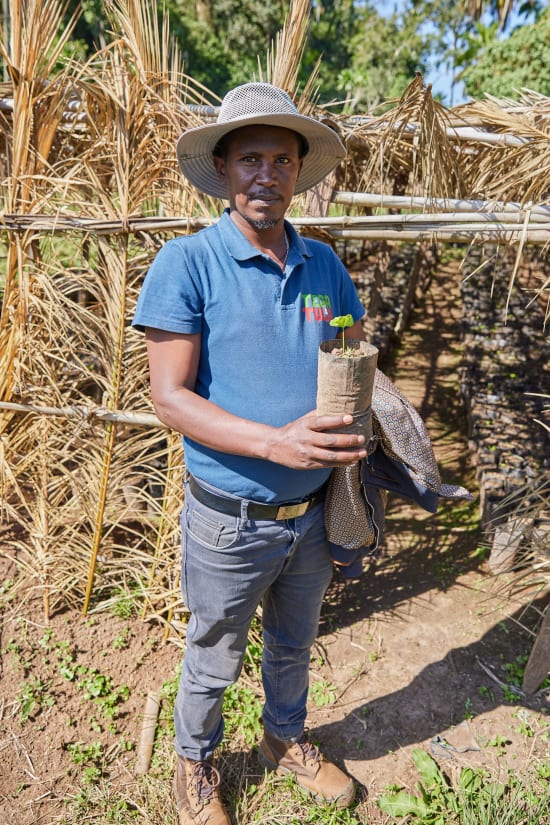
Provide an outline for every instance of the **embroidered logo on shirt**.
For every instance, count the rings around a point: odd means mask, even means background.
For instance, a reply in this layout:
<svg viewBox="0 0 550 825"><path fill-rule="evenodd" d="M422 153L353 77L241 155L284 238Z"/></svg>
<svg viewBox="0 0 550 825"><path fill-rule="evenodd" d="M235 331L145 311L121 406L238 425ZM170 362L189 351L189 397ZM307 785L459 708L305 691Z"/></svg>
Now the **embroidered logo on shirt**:
<svg viewBox="0 0 550 825"><path fill-rule="evenodd" d="M329 295L313 294L303 294L304 307L302 309L306 316L306 321L329 321L333 318Z"/></svg>

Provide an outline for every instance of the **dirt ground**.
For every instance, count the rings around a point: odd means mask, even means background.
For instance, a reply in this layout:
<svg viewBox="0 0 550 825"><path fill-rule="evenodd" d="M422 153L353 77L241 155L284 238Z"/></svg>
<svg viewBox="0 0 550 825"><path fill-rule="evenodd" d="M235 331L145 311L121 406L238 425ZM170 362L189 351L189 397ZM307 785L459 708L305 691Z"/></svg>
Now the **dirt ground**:
<svg viewBox="0 0 550 825"><path fill-rule="evenodd" d="M548 757L548 695L516 696L503 686L516 659L528 653L533 639L524 628L536 620L536 611L489 595L494 585L478 551L482 539L476 521L477 504L442 504L434 517L393 497L388 507L385 545L379 557L358 581L346 582L336 574L327 597L312 666L312 690L308 725L316 741L363 786L361 811L366 823L386 822L374 802L388 784L413 787L418 778L411 757L413 748L425 748L451 774L463 765L489 768L493 776L505 777L509 768L519 773ZM7 597L14 568L1 556L0 715L0 821L6 825L30 825L62 822L64 796L78 793L81 777L67 746L99 740L122 767L112 781L131 783L135 751L124 749L138 742L145 696L172 676L181 654L177 644L163 644L161 627L105 612L85 617L69 609L53 618L50 631L43 625L38 598L15 606ZM393 362L386 369L423 415L431 434L444 481L465 484L477 498L474 469L470 465L457 377L460 360L458 277L443 267L432 281ZM113 734L89 698L60 672L65 650L72 650L88 675L108 674L110 696L118 685L130 688Z"/></svg>

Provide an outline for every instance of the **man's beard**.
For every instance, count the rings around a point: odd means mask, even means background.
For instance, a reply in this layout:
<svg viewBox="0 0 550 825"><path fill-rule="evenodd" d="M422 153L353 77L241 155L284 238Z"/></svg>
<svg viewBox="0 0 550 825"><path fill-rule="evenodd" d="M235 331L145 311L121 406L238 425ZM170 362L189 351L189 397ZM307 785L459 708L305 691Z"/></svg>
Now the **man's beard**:
<svg viewBox="0 0 550 825"><path fill-rule="evenodd" d="M257 231L268 230L274 229L280 222L281 218L273 219L254 219L247 215L240 212L239 213L243 219Z"/></svg>

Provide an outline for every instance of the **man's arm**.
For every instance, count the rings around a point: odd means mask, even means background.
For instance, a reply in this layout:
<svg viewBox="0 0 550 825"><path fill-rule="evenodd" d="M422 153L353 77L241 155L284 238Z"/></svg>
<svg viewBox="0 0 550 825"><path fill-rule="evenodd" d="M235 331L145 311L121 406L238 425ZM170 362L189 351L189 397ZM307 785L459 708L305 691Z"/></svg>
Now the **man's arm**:
<svg viewBox="0 0 550 825"><path fill-rule="evenodd" d="M218 451L268 460L294 469L310 469L345 465L353 463L366 456L363 436L329 432L353 421L352 416L317 416L315 410L280 428L270 426L236 416L196 394L195 387L200 352L201 334L177 334L147 327L146 334L152 397L157 416L164 424L202 444ZM347 331L349 337L363 337L360 321Z"/></svg>

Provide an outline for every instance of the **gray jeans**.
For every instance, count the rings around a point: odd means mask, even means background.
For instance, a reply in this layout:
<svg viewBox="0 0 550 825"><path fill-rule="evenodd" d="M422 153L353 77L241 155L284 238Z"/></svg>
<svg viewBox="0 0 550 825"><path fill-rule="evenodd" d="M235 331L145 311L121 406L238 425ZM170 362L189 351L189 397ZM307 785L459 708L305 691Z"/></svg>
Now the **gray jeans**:
<svg viewBox="0 0 550 825"><path fill-rule="evenodd" d="M187 487L182 515L182 594L191 615L187 630L186 647L179 689L175 705L175 745L178 753L194 760L210 757L223 736L222 702L225 688L237 680L243 663L249 627L259 603L263 605L263 644L262 675L265 698L263 721L267 730L282 740L301 735L304 726L309 678L310 649L317 635L322 600L332 576L332 565L325 533L322 504L315 505L301 517L280 521L254 521L247 518L245 501L237 518L211 509L196 500Z"/></svg>

